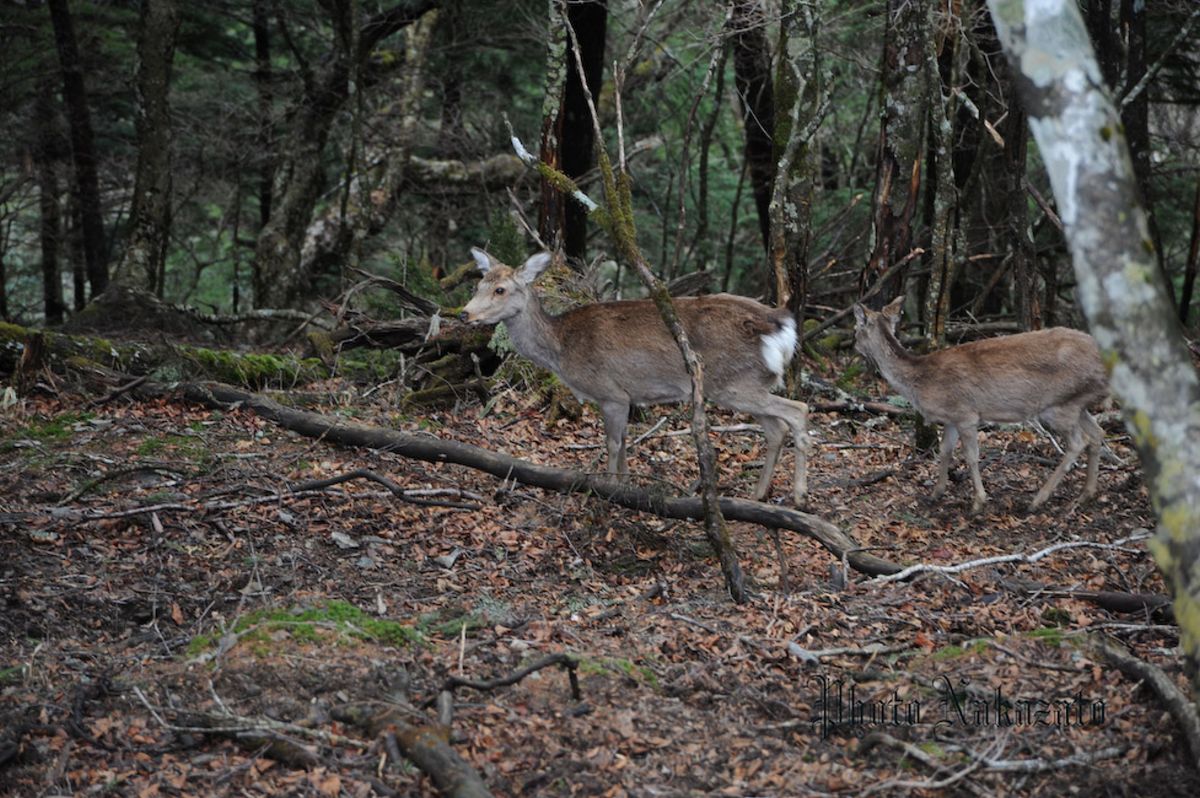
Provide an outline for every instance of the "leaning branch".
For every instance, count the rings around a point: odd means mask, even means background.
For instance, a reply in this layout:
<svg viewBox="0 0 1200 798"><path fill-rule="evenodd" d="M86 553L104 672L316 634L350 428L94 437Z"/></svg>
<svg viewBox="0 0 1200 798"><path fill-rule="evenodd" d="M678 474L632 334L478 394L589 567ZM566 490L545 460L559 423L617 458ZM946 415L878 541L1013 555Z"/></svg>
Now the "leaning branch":
<svg viewBox="0 0 1200 798"><path fill-rule="evenodd" d="M1154 691L1183 732L1195 766L1200 767L1200 716L1188 697L1163 670L1134 656L1127 651L1104 641L1099 641L1098 649L1105 659L1127 676L1140 680Z"/></svg>
<svg viewBox="0 0 1200 798"><path fill-rule="evenodd" d="M409 458L431 462L462 465L523 484L559 492L584 492L627 508L674 519L703 520L705 511L699 497L670 497L605 476L592 475L573 470L538 465L464 443L352 423L306 411L285 407L263 396L218 383L188 383L180 387L186 399L211 407L227 410L243 407L294 432L338 445L392 451ZM785 529L810 537L859 572L873 577L899 572L902 566L862 551L856 542L834 524L819 517L788 508L748 500L720 498L720 510L727 519Z"/></svg>

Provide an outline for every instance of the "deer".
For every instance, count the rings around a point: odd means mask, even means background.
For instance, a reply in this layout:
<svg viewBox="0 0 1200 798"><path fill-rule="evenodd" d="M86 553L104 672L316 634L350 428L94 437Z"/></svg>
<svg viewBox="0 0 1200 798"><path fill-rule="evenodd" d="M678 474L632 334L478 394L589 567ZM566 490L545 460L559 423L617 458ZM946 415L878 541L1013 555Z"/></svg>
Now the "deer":
<svg viewBox="0 0 1200 798"><path fill-rule="evenodd" d="M545 311L533 284L552 262L551 253L543 252L531 256L518 269L505 264L479 248L470 249L482 278L459 318L475 326L504 322L516 352L555 374L581 402L592 401L599 407L605 427L608 474L628 477L626 433L630 406L684 402L691 398L691 381L677 344L651 299L609 301L584 305L555 316ZM762 426L767 444L764 465L752 496L759 501L765 498L788 431L792 435L796 451L792 500L802 507L807 493L807 404L773 394L796 347L796 324L788 310L771 308L743 296L718 294L672 300L691 344L703 361L703 395L715 405L753 415Z"/></svg>
<svg viewBox="0 0 1200 798"><path fill-rule="evenodd" d="M946 490L950 456L960 439L973 485L972 515L982 513L988 499L979 473L978 425L982 422L1015 423L1038 419L1065 437L1065 455L1029 504L1031 513L1045 503L1086 446L1088 453L1086 483L1077 502L1089 499L1096 494L1103 431L1086 408L1108 396L1108 380L1096 340L1086 332L1060 327L975 341L921 355L906 350L896 337L904 299L901 295L879 312L855 304L855 350L874 363L883 377L930 422L945 425L939 453L938 474L931 498L938 501Z"/></svg>

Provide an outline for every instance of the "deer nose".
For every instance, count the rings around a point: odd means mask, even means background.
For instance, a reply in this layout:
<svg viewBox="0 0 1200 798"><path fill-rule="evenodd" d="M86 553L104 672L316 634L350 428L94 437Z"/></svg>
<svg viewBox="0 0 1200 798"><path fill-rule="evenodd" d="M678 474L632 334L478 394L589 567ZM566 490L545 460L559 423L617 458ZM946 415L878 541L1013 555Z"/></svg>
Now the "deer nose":
<svg viewBox="0 0 1200 798"><path fill-rule="evenodd" d="M470 322L469 313L465 310L464 310L458 314L458 320L465 322Z"/></svg>

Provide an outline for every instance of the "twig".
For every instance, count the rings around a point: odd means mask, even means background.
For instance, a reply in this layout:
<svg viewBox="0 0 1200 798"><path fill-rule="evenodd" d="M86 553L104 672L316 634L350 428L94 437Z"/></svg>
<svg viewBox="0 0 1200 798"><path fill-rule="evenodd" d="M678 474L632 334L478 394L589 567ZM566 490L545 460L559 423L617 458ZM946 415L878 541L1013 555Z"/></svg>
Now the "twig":
<svg viewBox="0 0 1200 798"><path fill-rule="evenodd" d="M917 573L928 572L943 574L959 573L963 571L991 565L1016 562L1023 563L1033 563L1061 550L1080 548L1093 548L1109 550L1132 551L1122 548L1124 544L1144 540L1150 537L1150 533L1143 530L1113 543L1107 544L1088 541L1078 541L1055 544L1032 554L1019 554L1001 555L945 566L918 564L907 567L898 572L874 578L870 581L874 583L884 583L904 580Z"/></svg>
<svg viewBox="0 0 1200 798"><path fill-rule="evenodd" d="M880 655L908 651L914 647L907 645L893 645L871 644L861 647L839 647L816 650L806 650L794 642L787 643L787 651L803 661L813 663L819 662L821 659L838 656L859 656L872 658Z"/></svg>

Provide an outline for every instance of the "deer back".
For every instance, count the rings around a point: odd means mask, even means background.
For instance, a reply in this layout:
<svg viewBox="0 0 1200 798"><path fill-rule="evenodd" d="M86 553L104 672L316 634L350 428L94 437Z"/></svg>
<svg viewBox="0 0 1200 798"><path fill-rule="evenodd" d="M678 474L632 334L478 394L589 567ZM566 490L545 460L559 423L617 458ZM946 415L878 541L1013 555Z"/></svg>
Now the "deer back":
<svg viewBox="0 0 1200 798"><path fill-rule="evenodd" d="M562 344L561 377L576 391L595 400L620 397L636 404L681 401L690 396L690 383L679 349L653 302L648 299L591 304L565 313L553 321ZM741 385L756 389L775 383L794 346L794 325L786 310L774 310L747 298L723 294L696 298L678 298L673 301L690 342L703 360L706 391ZM764 338L776 335L784 339L791 330L791 341L782 340L764 354ZM786 347L786 357L774 353Z"/></svg>

